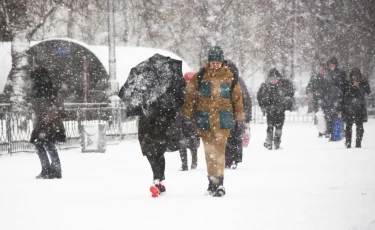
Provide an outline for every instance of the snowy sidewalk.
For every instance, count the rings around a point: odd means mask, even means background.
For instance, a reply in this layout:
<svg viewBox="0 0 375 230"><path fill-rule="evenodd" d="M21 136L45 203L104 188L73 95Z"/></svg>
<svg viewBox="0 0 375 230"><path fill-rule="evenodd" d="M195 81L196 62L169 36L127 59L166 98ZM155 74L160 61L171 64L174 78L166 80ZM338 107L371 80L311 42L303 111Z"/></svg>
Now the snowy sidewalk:
<svg viewBox="0 0 375 230"><path fill-rule="evenodd" d="M285 124L282 142L282 150L270 151L262 148L266 133L266 125L252 125L250 146L244 151L244 161L237 170L226 170L224 184L228 194L222 198L204 197L204 192L207 188L207 182L203 150L199 149L197 171L178 172L181 163L178 152L166 154L167 167L166 174L167 195L156 199L152 199L148 190L152 180L151 170L147 161L141 154L137 139L125 141L118 145L108 146L107 153L81 153L79 149L60 152L63 171L63 180L34 180L40 169L38 157L34 154L19 153L12 156L0 156L0 230L63 230L156 229L170 230L197 229L253 230L257 229L334 230L354 229L375 230L375 121L371 120L365 126L365 135L362 149L345 149L343 142L329 143L326 138L318 139L315 127L310 124Z"/></svg>

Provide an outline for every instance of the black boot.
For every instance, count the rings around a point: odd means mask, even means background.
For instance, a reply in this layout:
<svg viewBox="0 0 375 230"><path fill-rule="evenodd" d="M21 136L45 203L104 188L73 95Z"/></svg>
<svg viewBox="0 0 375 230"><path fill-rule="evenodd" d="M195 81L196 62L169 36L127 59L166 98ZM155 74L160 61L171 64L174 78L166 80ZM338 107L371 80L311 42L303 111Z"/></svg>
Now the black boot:
<svg viewBox="0 0 375 230"><path fill-rule="evenodd" d="M36 179L50 179L50 173L49 169L42 169L42 170L40 174L36 176Z"/></svg>
<svg viewBox="0 0 375 230"><path fill-rule="evenodd" d="M180 171L187 171L188 169L187 151L186 149L183 149L179 150L182 163L182 165L180 169Z"/></svg>
<svg viewBox="0 0 375 230"><path fill-rule="evenodd" d="M191 169L196 169L197 167L197 159L198 161L197 156L197 149L191 149L190 152L191 150L192 160Z"/></svg>
<svg viewBox="0 0 375 230"><path fill-rule="evenodd" d="M265 142L264 143L264 147L270 150L272 150L273 146L272 147L273 139L273 133L267 133L267 137Z"/></svg>
<svg viewBox="0 0 375 230"><path fill-rule="evenodd" d="M42 169L41 173L36 176L36 179L49 179L50 177L50 164L48 156L44 146L44 143L37 143L36 145L37 153L38 157L39 157Z"/></svg>
<svg viewBox="0 0 375 230"><path fill-rule="evenodd" d="M352 125L354 125L349 123L346 125L345 134L345 145L347 148L351 148L352 136Z"/></svg>
<svg viewBox="0 0 375 230"><path fill-rule="evenodd" d="M208 176L208 178L209 184L206 193L205 191L205 195L213 195L213 194L217 187L215 187L215 184L214 184L211 176Z"/></svg>
<svg viewBox="0 0 375 230"><path fill-rule="evenodd" d="M354 147L358 148L361 148L361 144L364 132L363 123L356 123L357 128L356 131L356 146Z"/></svg>
<svg viewBox="0 0 375 230"><path fill-rule="evenodd" d="M61 165L60 164L56 164L52 163L51 165L50 172L50 179L61 179L62 177Z"/></svg>
<svg viewBox="0 0 375 230"><path fill-rule="evenodd" d="M362 141L358 140L355 142L355 147L358 148L362 148Z"/></svg>
<svg viewBox="0 0 375 230"><path fill-rule="evenodd" d="M276 129L275 132L274 142L274 146L275 150L279 149L280 147L281 140L282 130L280 129Z"/></svg>
<svg viewBox="0 0 375 230"><path fill-rule="evenodd" d="M217 182L216 187L216 189L213 194L214 197L221 197L225 195L225 189L223 185L224 176L219 176L221 177L216 177L216 180L213 182Z"/></svg>

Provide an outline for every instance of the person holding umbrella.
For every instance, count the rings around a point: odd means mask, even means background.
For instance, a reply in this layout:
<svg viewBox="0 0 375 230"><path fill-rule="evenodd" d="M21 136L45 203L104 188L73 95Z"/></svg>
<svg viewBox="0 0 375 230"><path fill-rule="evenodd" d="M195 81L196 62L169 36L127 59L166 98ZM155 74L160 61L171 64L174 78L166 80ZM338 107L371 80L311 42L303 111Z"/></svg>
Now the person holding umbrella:
<svg viewBox="0 0 375 230"><path fill-rule="evenodd" d="M165 160L164 155L166 151L176 151L180 149L179 144L179 131L176 125L176 119L178 111L182 108L184 101L186 83L183 78L182 71L182 62L157 54L131 69L129 76L119 93L119 97L123 100L126 108L126 116L139 116L138 131L138 137L143 155L147 158L153 173L153 182L150 188L152 197L157 197L166 192L166 188L164 184L165 176Z"/></svg>
<svg viewBox="0 0 375 230"><path fill-rule="evenodd" d="M185 101L183 109L184 114L187 118L185 124L195 117L196 124L204 145L206 163L207 167L209 185L206 194L220 197L225 195L225 189L223 185L225 164L225 151L227 140L233 126L233 120L243 121L244 117L241 88L238 82L232 87L233 75L228 68L223 68L224 56L223 50L218 46L212 46L208 52L208 61L199 72L195 74L187 87ZM195 106L197 109L195 115L193 114Z"/></svg>

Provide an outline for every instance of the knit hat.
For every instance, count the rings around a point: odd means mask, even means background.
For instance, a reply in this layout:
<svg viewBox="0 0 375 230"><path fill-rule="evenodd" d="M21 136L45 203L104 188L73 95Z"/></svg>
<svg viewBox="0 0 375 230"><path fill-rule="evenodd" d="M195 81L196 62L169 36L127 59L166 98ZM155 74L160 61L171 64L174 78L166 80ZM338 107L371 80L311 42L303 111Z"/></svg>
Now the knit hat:
<svg viewBox="0 0 375 230"><path fill-rule="evenodd" d="M282 78L282 76L279 71L275 68L271 68L269 72L267 78Z"/></svg>
<svg viewBox="0 0 375 230"><path fill-rule="evenodd" d="M360 69L357 67L355 67L351 69L350 72L349 76L357 75L361 76L362 75Z"/></svg>
<svg viewBox="0 0 375 230"><path fill-rule="evenodd" d="M224 60L224 54L222 48L218 46L214 46L210 48L208 52L208 60L209 62L214 61L218 61L223 62Z"/></svg>
<svg viewBox="0 0 375 230"><path fill-rule="evenodd" d="M333 64L336 65L337 68L338 64L338 59L334 56L330 58L327 62L327 67L329 64Z"/></svg>

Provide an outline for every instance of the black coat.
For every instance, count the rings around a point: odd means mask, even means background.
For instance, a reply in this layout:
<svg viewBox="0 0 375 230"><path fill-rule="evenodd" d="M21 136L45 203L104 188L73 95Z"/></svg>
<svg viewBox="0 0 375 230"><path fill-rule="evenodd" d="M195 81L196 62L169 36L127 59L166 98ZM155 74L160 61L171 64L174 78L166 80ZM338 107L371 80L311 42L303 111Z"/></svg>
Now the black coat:
<svg viewBox="0 0 375 230"><path fill-rule="evenodd" d="M350 123L360 123L367 122L368 117L367 116L367 111L365 99L365 96L371 93L369 84L367 80L363 80L359 82L359 87L354 86L352 81L348 81L345 86L344 90L343 109L343 118L345 122Z"/></svg>
<svg viewBox="0 0 375 230"><path fill-rule="evenodd" d="M176 126L176 120L184 102L185 92L185 83L182 77L180 81L175 84L182 84L178 87L182 90L176 90L173 88L167 89L166 95L169 95L170 100L174 100L175 109L166 109L163 104L158 101L151 104L147 109L147 113L145 113L143 109L139 107L133 109L127 113L127 116L139 116L138 133L138 137L143 155L156 155L165 153L167 151L176 151L180 148L179 143L180 139L175 137L180 137L181 129Z"/></svg>
<svg viewBox="0 0 375 230"><path fill-rule="evenodd" d="M312 94L312 104L314 112L317 112L318 110L325 93L325 77L320 75L318 72L311 77L306 89L306 93L308 94Z"/></svg>
<svg viewBox="0 0 375 230"><path fill-rule="evenodd" d="M285 78L281 78L276 86L267 81L261 84L260 88L257 94L257 98L259 105L262 109L266 110L267 113L281 112L285 112L285 110L291 110L293 105L293 99L295 91L294 87L291 81Z"/></svg>
<svg viewBox="0 0 375 230"><path fill-rule="evenodd" d="M238 78L239 83L240 83L242 94L243 105L244 111L245 122L248 123L252 120L252 102L250 94L243 79L242 78Z"/></svg>
<svg viewBox="0 0 375 230"><path fill-rule="evenodd" d="M39 68L31 72L30 77L33 83L31 95L32 108L35 114L34 127L31 135L30 142L35 144L39 141L48 141L53 143L58 142L65 142L66 138L65 129L63 123L63 119L65 115L64 109L62 101L58 98L57 89L53 85L47 70L43 68Z"/></svg>
<svg viewBox="0 0 375 230"><path fill-rule="evenodd" d="M174 128L176 135L171 137L170 139L173 139L172 143L175 143L179 145L174 148L171 148L166 151L170 151L176 148L181 149L198 149L200 145L200 139L198 135L197 128L195 127L195 123L191 120L186 120L189 118L184 118L183 112L182 109L181 110L177 112L176 120Z"/></svg>

